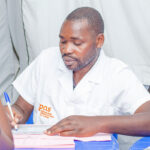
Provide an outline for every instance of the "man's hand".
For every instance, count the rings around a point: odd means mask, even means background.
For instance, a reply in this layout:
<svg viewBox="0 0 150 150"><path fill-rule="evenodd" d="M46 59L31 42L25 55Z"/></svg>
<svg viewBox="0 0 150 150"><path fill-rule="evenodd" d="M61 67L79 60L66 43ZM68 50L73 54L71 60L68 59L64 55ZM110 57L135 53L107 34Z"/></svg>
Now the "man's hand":
<svg viewBox="0 0 150 150"><path fill-rule="evenodd" d="M15 127L15 125L20 123L23 124L27 121L30 115L33 110L33 105L30 104L20 96L19 96L17 100L12 106L11 109L12 107L13 115L14 115L14 119L12 118L9 111L7 106L5 106L5 110L7 114L9 120L12 127Z"/></svg>
<svg viewBox="0 0 150 150"><path fill-rule="evenodd" d="M70 116L62 120L55 125L45 131L45 134L50 135L55 135L57 134L61 136L69 136L82 137L91 136L97 133L99 128L98 126L98 122L97 117L77 116Z"/></svg>
<svg viewBox="0 0 150 150"><path fill-rule="evenodd" d="M7 106L5 106L5 111L8 117L8 119L10 123L12 128L15 128L13 127L17 126L18 122L19 124L23 118L23 113L16 108L15 107L11 107L12 109L13 114L14 118L14 119L11 117L10 112Z"/></svg>

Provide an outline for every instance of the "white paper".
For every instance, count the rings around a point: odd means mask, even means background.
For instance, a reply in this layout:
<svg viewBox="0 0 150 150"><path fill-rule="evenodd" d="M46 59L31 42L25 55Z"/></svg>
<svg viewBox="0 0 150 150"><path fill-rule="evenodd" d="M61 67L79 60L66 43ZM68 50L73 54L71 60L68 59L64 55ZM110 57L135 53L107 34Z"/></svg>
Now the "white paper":
<svg viewBox="0 0 150 150"><path fill-rule="evenodd" d="M19 125L19 127L17 131L13 130L13 134L15 146L15 148L70 148L74 147L74 140L87 141L110 141L111 139L111 134L99 133L93 136L89 137L77 138L79 137L64 137L56 135L57 136L49 136L43 133L43 131L51 127L48 125L41 124L39 125L35 124L33 125Z"/></svg>
<svg viewBox="0 0 150 150"><path fill-rule="evenodd" d="M51 127L50 125L46 124L19 124L18 126L18 130L13 130L11 131L15 134L43 134L43 132L47 129Z"/></svg>

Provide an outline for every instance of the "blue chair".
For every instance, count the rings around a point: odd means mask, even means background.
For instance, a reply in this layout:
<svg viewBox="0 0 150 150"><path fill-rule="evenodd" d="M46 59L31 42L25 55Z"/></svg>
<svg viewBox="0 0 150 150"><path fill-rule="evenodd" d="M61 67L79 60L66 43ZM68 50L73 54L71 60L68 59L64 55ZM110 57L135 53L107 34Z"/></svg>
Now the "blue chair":
<svg viewBox="0 0 150 150"><path fill-rule="evenodd" d="M27 124L33 124L33 110L32 112L26 123Z"/></svg>
<svg viewBox="0 0 150 150"><path fill-rule="evenodd" d="M138 150L136 149L142 150L148 147L150 147L150 136L148 137L144 137L135 142L130 148L130 150Z"/></svg>
<svg viewBox="0 0 150 150"><path fill-rule="evenodd" d="M118 134L115 134L114 132L113 136L117 139L118 139Z"/></svg>

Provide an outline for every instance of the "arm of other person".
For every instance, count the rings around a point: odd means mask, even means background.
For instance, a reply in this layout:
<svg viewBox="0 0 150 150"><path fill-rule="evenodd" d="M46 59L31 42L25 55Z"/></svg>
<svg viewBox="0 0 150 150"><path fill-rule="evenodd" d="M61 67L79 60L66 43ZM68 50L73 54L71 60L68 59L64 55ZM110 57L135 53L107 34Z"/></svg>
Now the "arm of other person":
<svg viewBox="0 0 150 150"><path fill-rule="evenodd" d="M150 134L150 101L147 101L137 109L133 115L123 116L70 116L62 120L55 125L45 131L45 133L49 135L53 135L58 134L62 136L76 136L78 137L91 136L99 132L112 133L122 134L126 135L143 136L149 136Z"/></svg>
<svg viewBox="0 0 150 150"><path fill-rule="evenodd" d="M14 117L14 119L13 121L11 117L7 106L5 106L5 109L7 112L9 120L12 126L13 127L14 127L16 123L23 124L27 121L29 117L32 112L33 108L33 105L30 104L20 96L19 96L16 102L12 105L12 109Z"/></svg>
<svg viewBox="0 0 150 150"><path fill-rule="evenodd" d="M5 112L4 114L4 109L0 101L0 118L1 116L0 123L0 149L7 150L12 150L14 146L13 141L13 139L10 126L7 118Z"/></svg>

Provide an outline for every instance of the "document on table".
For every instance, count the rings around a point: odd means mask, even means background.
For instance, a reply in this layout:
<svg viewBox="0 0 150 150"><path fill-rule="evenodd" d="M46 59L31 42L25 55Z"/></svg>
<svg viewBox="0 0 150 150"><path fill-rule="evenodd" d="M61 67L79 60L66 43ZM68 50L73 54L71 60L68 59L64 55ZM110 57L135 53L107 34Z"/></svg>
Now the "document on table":
<svg viewBox="0 0 150 150"><path fill-rule="evenodd" d="M19 125L19 127L17 131L13 130L13 134L14 140L15 148L70 148L74 147L74 140L87 141L110 141L111 139L111 134L101 133L99 133L93 136L89 137L80 138L76 137L64 137L56 135L54 136L49 136L43 133L43 131L51 127L49 126L51 125L40 124L36 124L30 125L26 124L24 125Z"/></svg>

